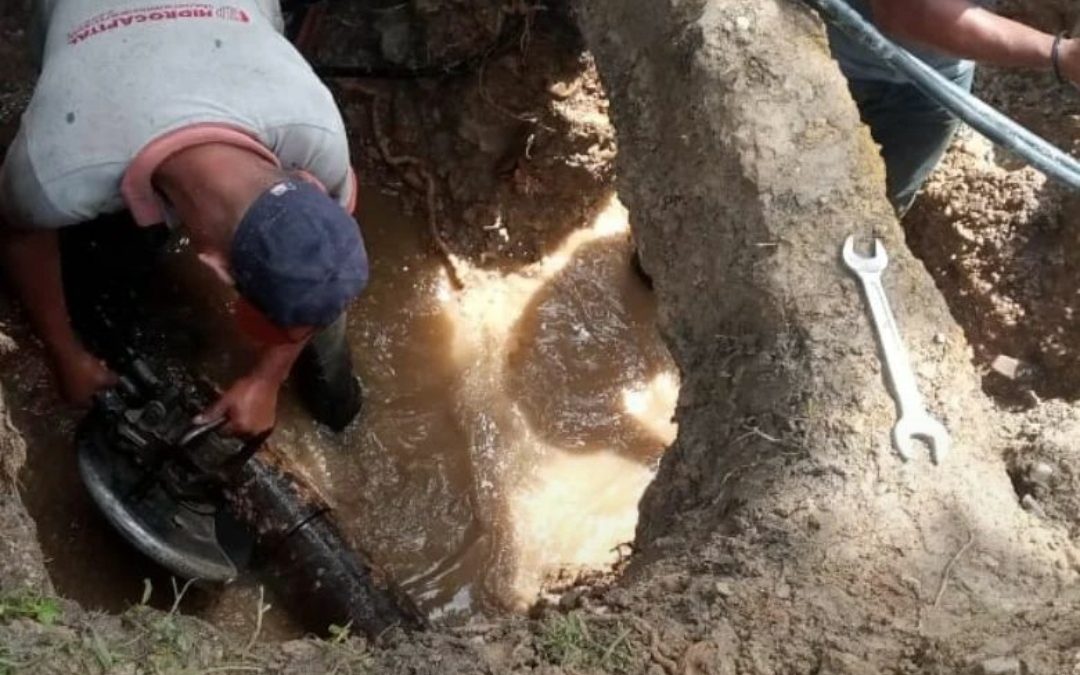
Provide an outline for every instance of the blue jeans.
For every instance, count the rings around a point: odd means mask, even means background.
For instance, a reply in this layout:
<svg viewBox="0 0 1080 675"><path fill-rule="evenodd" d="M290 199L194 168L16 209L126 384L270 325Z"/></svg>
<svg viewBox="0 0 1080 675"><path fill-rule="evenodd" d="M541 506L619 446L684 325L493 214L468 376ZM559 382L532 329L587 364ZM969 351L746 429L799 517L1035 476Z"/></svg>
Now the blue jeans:
<svg viewBox="0 0 1080 675"><path fill-rule="evenodd" d="M881 147L881 154L886 166L888 198L900 215L906 212L929 175L940 162L960 124L948 111L912 84L865 80L850 80L849 87L863 120L870 128L873 138ZM968 91L972 89L974 69L967 69L952 81Z"/></svg>

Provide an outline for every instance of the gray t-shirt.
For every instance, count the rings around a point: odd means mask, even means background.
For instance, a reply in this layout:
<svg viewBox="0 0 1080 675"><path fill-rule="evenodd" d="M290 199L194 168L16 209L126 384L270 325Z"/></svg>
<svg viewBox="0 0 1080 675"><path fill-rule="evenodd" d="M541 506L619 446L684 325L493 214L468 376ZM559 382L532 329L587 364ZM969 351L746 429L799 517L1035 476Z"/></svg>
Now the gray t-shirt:
<svg viewBox="0 0 1080 675"><path fill-rule="evenodd" d="M839 63L842 71L848 79L862 81L880 81L898 83L907 82L906 78L896 73L890 66L879 59L872 53L830 25L827 30L833 55ZM934 53L928 50L901 44L913 54L947 78L954 80L958 79L960 75L974 67L972 62ZM869 3L865 0L847 0L849 4L867 19L873 19Z"/></svg>
<svg viewBox="0 0 1080 675"><path fill-rule="evenodd" d="M130 165L148 145L160 138L185 134L187 129L223 128L252 138L286 168L307 171L345 206L355 198L345 126L331 94L292 45L281 35L278 0L36 0L37 18L46 29L41 34L41 73L32 99L0 173L0 204L17 225L55 229L126 208L120 186Z"/></svg>

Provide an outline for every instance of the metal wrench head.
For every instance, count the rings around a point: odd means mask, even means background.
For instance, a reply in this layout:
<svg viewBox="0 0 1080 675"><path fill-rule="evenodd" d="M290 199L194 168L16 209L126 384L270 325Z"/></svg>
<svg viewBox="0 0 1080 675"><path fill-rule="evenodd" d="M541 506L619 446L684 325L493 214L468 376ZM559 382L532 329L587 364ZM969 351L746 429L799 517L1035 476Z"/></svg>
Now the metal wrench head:
<svg viewBox="0 0 1080 675"><path fill-rule="evenodd" d="M880 273L886 268L889 260L882 241L876 237L873 241L873 256L867 257L860 254L855 250L855 238L853 234L847 238L843 246L842 256L845 263L849 269L856 273Z"/></svg>
<svg viewBox="0 0 1080 675"><path fill-rule="evenodd" d="M913 459L918 447L914 439L921 439L930 447L932 458L935 464L941 464L942 460L948 455L951 449L951 438L947 429L939 421L928 415L904 415L896 424L893 429L893 442L902 458L907 461Z"/></svg>

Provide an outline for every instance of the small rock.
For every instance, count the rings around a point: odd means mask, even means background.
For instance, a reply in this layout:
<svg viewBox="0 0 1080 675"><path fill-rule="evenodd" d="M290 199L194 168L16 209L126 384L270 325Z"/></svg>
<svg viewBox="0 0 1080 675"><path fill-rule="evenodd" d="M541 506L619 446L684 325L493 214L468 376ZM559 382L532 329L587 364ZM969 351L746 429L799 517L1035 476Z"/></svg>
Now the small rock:
<svg viewBox="0 0 1080 675"><path fill-rule="evenodd" d="M662 536L653 541L653 548L660 550L670 549L676 547L680 542L679 538L672 536Z"/></svg>
<svg viewBox="0 0 1080 675"><path fill-rule="evenodd" d="M1021 500L1021 505L1024 510L1041 519L1046 519L1046 515L1045 511L1039 502L1030 494L1025 494Z"/></svg>
<svg viewBox="0 0 1080 675"><path fill-rule="evenodd" d="M779 599L789 599L792 593L791 586L786 583L781 583L776 586L775 592L775 596Z"/></svg>
<svg viewBox="0 0 1080 675"><path fill-rule="evenodd" d="M665 576L660 579L658 583L663 590L669 593L679 593L686 589L687 579L681 574L677 573Z"/></svg>
<svg viewBox="0 0 1080 675"><path fill-rule="evenodd" d="M902 584L909 588L916 597L917 598L921 597L921 582L915 577L908 575L903 575L900 579Z"/></svg>
<svg viewBox="0 0 1080 675"><path fill-rule="evenodd" d="M5 333L0 332L0 355L6 355L15 351L19 348L13 339Z"/></svg>
<svg viewBox="0 0 1080 675"><path fill-rule="evenodd" d="M294 640L280 644L279 651L283 657L291 661L302 661L306 659L310 659L314 657L317 647L308 641L298 640Z"/></svg>
<svg viewBox="0 0 1080 675"><path fill-rule="evenodd" d="M558 604L559 609L565 612L578 608L581 604L583 593L582 589L574 589L563 594L560 598Z"/></svg>
<svg viewBox="0 0 1080 675"><path fill-rule="evenodd" d="M612 607L625 609L631 605L633 599L628 592L621 588L614 588L606 593L604 597L604 602Z"/></svg>
<svg viewBox="0 0 1080 675"><path fill-rule="evenodd" d="M744 16L740 16L736 18L735 23L736 28L741 32L745 32L749 30L751 25L750 19Z"/></svg>
<svg viewBox="0 0 1080 675"><path fill-rule="evenodd" d="M934 343L938 345L943 345L946 343L947 339L944 333L936 333L933 337Z"/></svg>
<svg viewBox="0 0 1080 675"><path fill-rule="evenodd" d="M730 581L726 580L720 580L715 583L715 589L718 595L725 598L730 597L734 592Z"/></svg>
<svg viewBox="0 0 1080 675"><path fill-rule="evenodd" d="M1021 675L1021 664L1018 658L1012 657L995 657L981 662L979 673L982 675Z"/></svg>
<svg viewBox="0 0 1080 675"><path fill-rule="evenodd" d="M1004 355L998 355L991 364L991 369L995 372L1010 380L1017 380L1022 366L1020 361L1014 358Z"/></svg>
<svg viewBox="0 0 1080 675"><path fill-rule="evenodd" d="M564 82L558 81L551 83L548 87L548 91L551 95L560 100L566 100L575 94L581 87L581 79L575 79Z"/></svg>
<svg viewBox="0 0 1080 675"><path fill-rule="evenodd" d="M1037 462L1030 467L1028 474L1028 480L1032 483L1043 487L1047 486L1054 472L1054 468L1045 462Z"/></svg>

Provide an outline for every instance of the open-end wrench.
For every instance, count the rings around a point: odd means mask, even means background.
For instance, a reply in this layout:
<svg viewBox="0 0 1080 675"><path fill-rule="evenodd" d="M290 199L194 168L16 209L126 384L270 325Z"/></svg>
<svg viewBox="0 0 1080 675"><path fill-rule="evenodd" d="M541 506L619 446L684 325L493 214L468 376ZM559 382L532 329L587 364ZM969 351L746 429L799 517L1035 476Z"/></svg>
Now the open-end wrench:
<svg viewBox="0 0 1080 675"><path fill-rule="evenodd" d="M881 281L881 276L888 263L888 257L881 241L875 238L873 257L865 257L855 251L854 237L850 235L844 243L842 256L845 264L859 278L868 302L890 380L893 386L899 411L899 418L893 429L893 442L902 459L909 460L916 454L913 439L922 439L930 446L934 462L939 464L951 449L951 440L947 429L926 411L904 343Z"/></svg>

